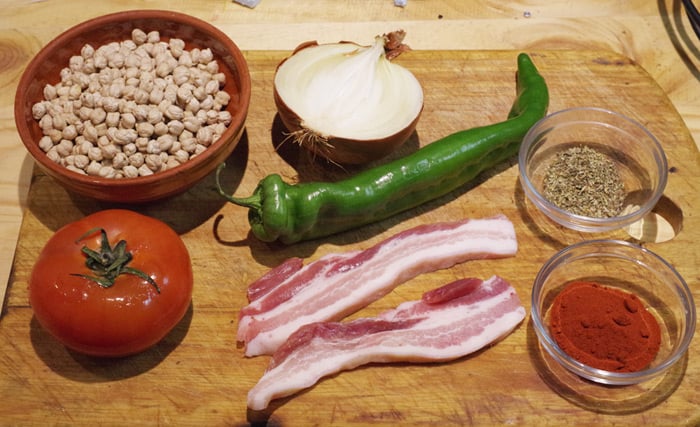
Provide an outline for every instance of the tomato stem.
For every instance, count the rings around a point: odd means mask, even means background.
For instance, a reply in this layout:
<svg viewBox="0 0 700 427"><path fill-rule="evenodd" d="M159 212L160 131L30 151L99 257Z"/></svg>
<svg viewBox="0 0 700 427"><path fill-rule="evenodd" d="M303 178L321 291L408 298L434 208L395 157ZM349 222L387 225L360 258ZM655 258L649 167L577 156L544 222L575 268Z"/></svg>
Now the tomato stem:
<svg viewBox="0 0 700 427"><path fill-rule="evenodd" d="M134 258L132 254L126 250L126 240L120 240L113 248L110 244L105 230L101 228L94 228L82 235L76 242L79 242L99 229L101 236L101 242L99 251L88 248L86 244L81 250L86 256L86 266L96 274L93 276L84 274L74 273L72 275L84 278L92 281L104 288L108 288L114 285L116 278L122 274L129 274L134 275L145 280L155 288L158 293L160 293L160 289L156 282L152 278L142 271L126 265Z"/></svg>

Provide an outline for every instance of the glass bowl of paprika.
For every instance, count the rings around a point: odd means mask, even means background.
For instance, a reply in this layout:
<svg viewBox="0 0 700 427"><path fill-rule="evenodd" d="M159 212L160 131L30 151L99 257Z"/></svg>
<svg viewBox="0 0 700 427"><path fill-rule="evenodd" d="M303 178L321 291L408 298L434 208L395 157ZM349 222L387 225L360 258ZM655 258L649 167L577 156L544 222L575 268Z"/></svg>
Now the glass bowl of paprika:
<svg viewBox="0 0 700 427"><path fill-rule="evenodd" d="M622 229L644 218L656 205L663 193L667 181L668 169L667 160L662 147L655 137L641 124L619 113L595 107L578 107L555 112L542 119L531 128L524 138L519 151L519 167L520 181L525 194L535 207L556 223L579 232L605 232Z"/></svg>
<svg viewBox="0 0 700 427"><path fill-rule="evenodd" d="M652 251L630 242L606 239L584 241L564 248L543 265L533 282L531 315L535 331L541 347L560 365L574 374L597 383L612 385L628 385L641 383L663 375L685 355L695 331L696 313L692 294L686 283L673 266Z"/></svg>

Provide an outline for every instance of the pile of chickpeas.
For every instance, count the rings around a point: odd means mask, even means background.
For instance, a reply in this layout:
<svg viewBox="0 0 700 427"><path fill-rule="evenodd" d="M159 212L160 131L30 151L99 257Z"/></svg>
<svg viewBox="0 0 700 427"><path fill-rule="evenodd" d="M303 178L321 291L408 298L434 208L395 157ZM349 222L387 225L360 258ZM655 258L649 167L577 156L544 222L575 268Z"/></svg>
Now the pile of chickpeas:
<svg viewBox="0 0 700 427"><path fill-rule="evenodd" d="M60 71L60 83L44 86L44 99L33 105L32 113L44 133L38 144L51 160L77 173L110 178L130 178L149 175L176 167L200 154L219 138L231 122L231 114L225 110L231 96L222 89L226 79L209 48L185 50L185 41L175 38L162 42L158 31L147 32L135 28L130 40L111 43L95 48L88 44L82 47L80 54L70 58L68 66Z"/></svg>

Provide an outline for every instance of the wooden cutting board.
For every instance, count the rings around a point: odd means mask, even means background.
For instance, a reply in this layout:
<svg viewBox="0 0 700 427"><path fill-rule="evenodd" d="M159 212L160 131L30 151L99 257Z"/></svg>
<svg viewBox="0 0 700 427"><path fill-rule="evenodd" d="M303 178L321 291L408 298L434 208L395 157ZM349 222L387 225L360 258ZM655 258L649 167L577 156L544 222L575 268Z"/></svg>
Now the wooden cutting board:
<svg viewBox="0 0 700 427"><path fill-rule="evenodd" d="M518 182L515 158L459 191L394 218L322 240L285 247L261 243L249 234L246 210L224 202L216 193L211 175L185 195L136 209L165 221L180 233L191 253L196 280L191 311L161 344L145 353L121 360L96 360L69 352L44 332L33 318L27 299L27 280L37 255L51 234L64 224L110 206L68 194L51 179L37 171L32 182L0 328L0 412L3 424L135 425L140 424L237 425L266 420L271 425L433 425L560 424L572 420L581 425L620 423L632 425L653 421L675 426L700 423L700 343L696 338L678 367L660 380L639 386L612 388L590 385L553 367L538 346L529 315L517 329L497 345L450 363L372 365L336 375L290 398L278 401L262 414L246 410L246 393L264 372L268 357L245 359L235 340L237 312L245 303L245 289L250 282L291 255L314 260L327 253L368 247L396 233L422 223L504 213L514 222L521 249L514 258L471 262L415 278L352 317L371 315L420 296L422 292L461 277L488 277L496 273L511 281L529 312L531 283L539 268L553 253L568 244L593 236L568 232L549 223L526 202ZM576 51L549 51L531 53L551 89L551 112L574 106L597 106L615 110L642 122L664 145L672 172L658 214L661 223L666 222L664 240L652 233L645 245L675 265L700 301L698 259L698 206L700 158L688 131L666 96L648 74L626 58L608 52ZM413 51L397 59L416 74L426 90L425 109L415 135L395 156L401 155L455 131L504 119L515 96L516 51ZM249 195L263 175L277 171L290 180L335 179L352 172L316 162L289 142L284 142L283 130L275 113L271 86L275 66L288 52L246 52L254 84L246 135L228 163L226 182L239 195ZM625 231L612 236L633 240Z"/></svg>

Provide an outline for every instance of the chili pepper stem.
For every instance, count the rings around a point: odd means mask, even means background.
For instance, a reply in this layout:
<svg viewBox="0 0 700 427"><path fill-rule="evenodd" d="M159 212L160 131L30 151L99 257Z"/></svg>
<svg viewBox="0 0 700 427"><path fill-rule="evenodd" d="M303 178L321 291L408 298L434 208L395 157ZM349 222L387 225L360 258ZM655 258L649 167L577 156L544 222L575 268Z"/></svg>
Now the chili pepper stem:
<svg viewBox="0 0 700 427"><path fill-rule="evenodd" d="M217 167L216 174L215 176L217 189L220 195L226 199L230 202L240 206L255 209L262 209L262 202L260 194L258 192L254 192L251 196L243 198L238 198L228 194L223 190L220 180L220 175L221 171L226 167L225 161Z"/></svg>

